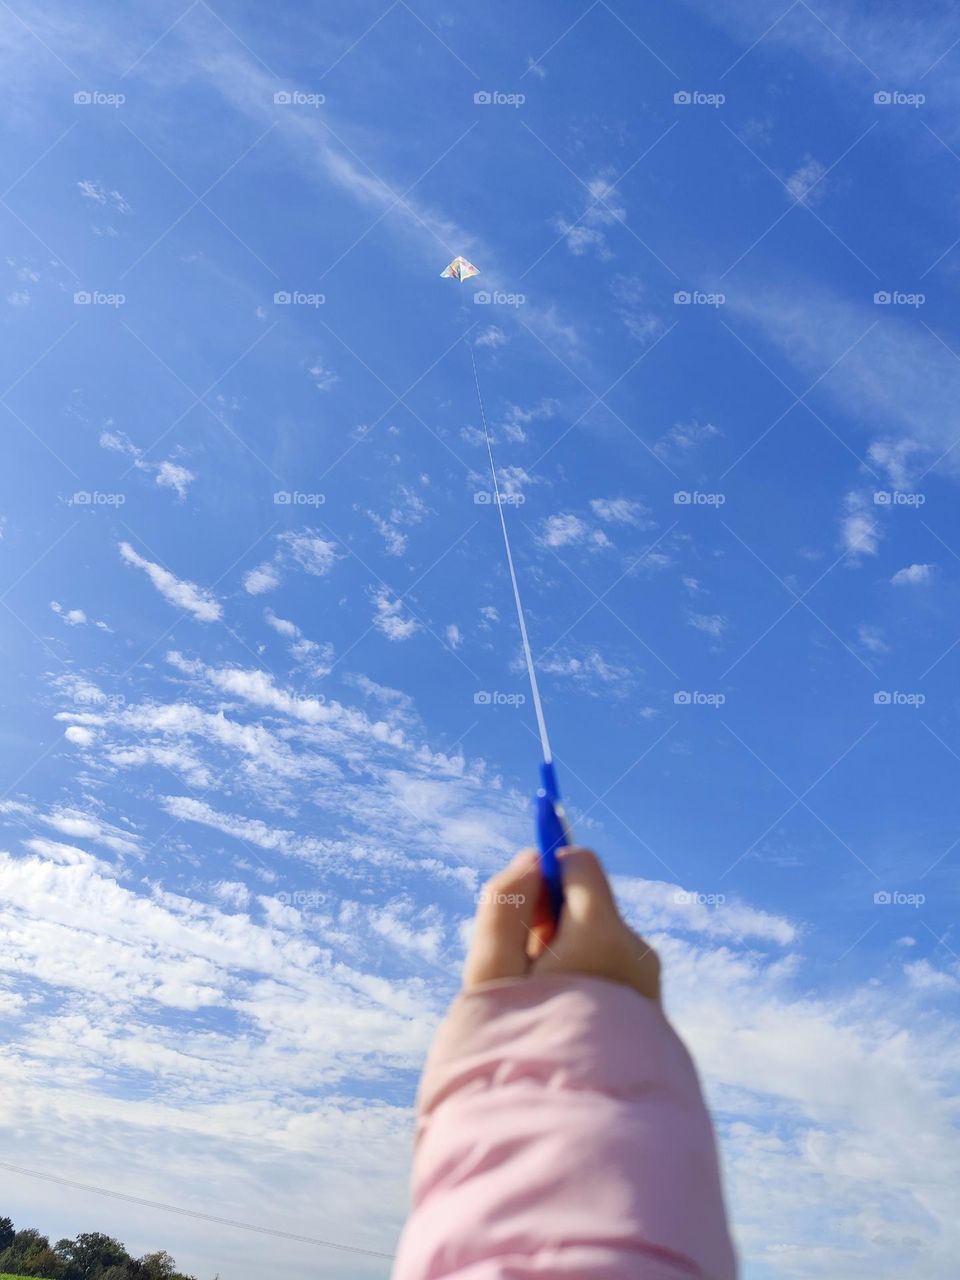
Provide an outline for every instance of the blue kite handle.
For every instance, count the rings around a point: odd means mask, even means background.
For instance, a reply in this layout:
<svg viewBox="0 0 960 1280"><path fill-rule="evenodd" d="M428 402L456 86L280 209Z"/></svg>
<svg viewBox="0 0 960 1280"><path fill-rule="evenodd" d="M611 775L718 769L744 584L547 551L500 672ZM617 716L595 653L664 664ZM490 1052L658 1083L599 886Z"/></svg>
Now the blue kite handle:
<svg viewBox="0 0 960 1280"><path fill-rule="evenodd" d="M541 784L536 797L536 823L541 872L547 887L551 913L555 922L559 921L564 899L560 863L557 856L558 849L571 845L571 838L559 800L559 794L553 763L544 761L540 765Z"/></svg>

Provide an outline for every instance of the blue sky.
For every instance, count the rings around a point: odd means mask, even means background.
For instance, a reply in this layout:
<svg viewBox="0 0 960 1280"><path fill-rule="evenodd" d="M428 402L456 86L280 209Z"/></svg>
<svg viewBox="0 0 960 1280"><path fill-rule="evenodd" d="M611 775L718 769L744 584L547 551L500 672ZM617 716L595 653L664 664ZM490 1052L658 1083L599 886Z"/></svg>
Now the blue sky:
<svg viewBox="0 0 960 1280"><path fill-rule="evenodd" d="M8 1163L388 1254L403 1216L413 1090L431 1031L455 988L478 884L529 836L537 748L482 445L468 346L477 357L555 750L575 833L605 857L629 916L663 951L670 1011L696 1054L716 1113L747 1277L950 1275L960 1241L947 1192L957 1173L957 734L960 336L957 326L958 22L935 7L731 3L636 11L617 4L299 6L197 3L4 11L3 326L3 763L0 965L4 1149ZM254 1237L0 1172L4 1211L59 1235L98 1225L138 1248L168 1247L189 1270L252 1278L278 1249L288 1275L383 1277L388 1263ZM438 276L457 252L483 272L462 287Z"/></svg>

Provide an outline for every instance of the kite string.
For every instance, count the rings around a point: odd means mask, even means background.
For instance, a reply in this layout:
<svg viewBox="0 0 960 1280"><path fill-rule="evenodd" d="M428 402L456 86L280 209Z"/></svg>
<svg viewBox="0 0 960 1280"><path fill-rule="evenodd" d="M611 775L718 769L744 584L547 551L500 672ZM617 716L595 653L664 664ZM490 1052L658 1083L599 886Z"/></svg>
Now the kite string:
<svg viewBox="0 0 960 1280"><path fill-rule="evenodd" d="M470 351L481 419L491 473L495 500L500 522L528 675L538 726L544 762L551 763L552 755L525 620L498 483L490 435L488 430L472 343L468 343Z"/></svg>

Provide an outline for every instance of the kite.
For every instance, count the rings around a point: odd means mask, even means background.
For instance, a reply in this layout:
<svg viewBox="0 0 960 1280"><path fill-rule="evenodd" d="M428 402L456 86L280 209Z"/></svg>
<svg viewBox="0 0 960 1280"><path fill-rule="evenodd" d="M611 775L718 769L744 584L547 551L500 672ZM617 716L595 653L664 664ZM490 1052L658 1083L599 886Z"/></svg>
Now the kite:
<svg viewBox="0 0 960 1280"><path fill-rule="evenodd" d="M455 278L462 282L479 274L479 269L462 256L458 255L441 273L441 278Z"/></svg>
<svg viewBox="0 0 960 1280"><path fill-rule="evenodd" d="M536 824L541 873L546 886L548 903L554 924L558 925L564 901L561 867L557 855L559 849L572 846L572 838L560 800L553 759L539 692L537 677L520 596L489 432L487 425L474 352L472 344L470 350L474 380L492 480L494 504L498 512L519 628L541 745L540 783L535 800ZM479 269L461 256L457 256L441 273L442 278L455 278L462 282L480 273Z"/></svg>

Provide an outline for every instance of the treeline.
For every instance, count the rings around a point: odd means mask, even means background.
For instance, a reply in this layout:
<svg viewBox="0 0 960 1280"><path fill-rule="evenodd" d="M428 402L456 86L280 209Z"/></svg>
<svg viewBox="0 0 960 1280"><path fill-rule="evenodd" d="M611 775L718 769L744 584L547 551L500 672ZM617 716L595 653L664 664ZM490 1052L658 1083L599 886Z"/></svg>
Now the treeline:
<svg viewBox="0 0 960 1280"><path fill-rule="evenodd" d="M196 1280L175 1270L175 1260L164 1251L146 1254L139 1258L133 1258L120 1241L99 1232L81 1233L74 1239L61 1239L51 1247L48 1237L32 1227L16 1230L10 1217L0 1217L0 1275L7 1273L17 1276L41 1277L45 1280Z"/></svg>

